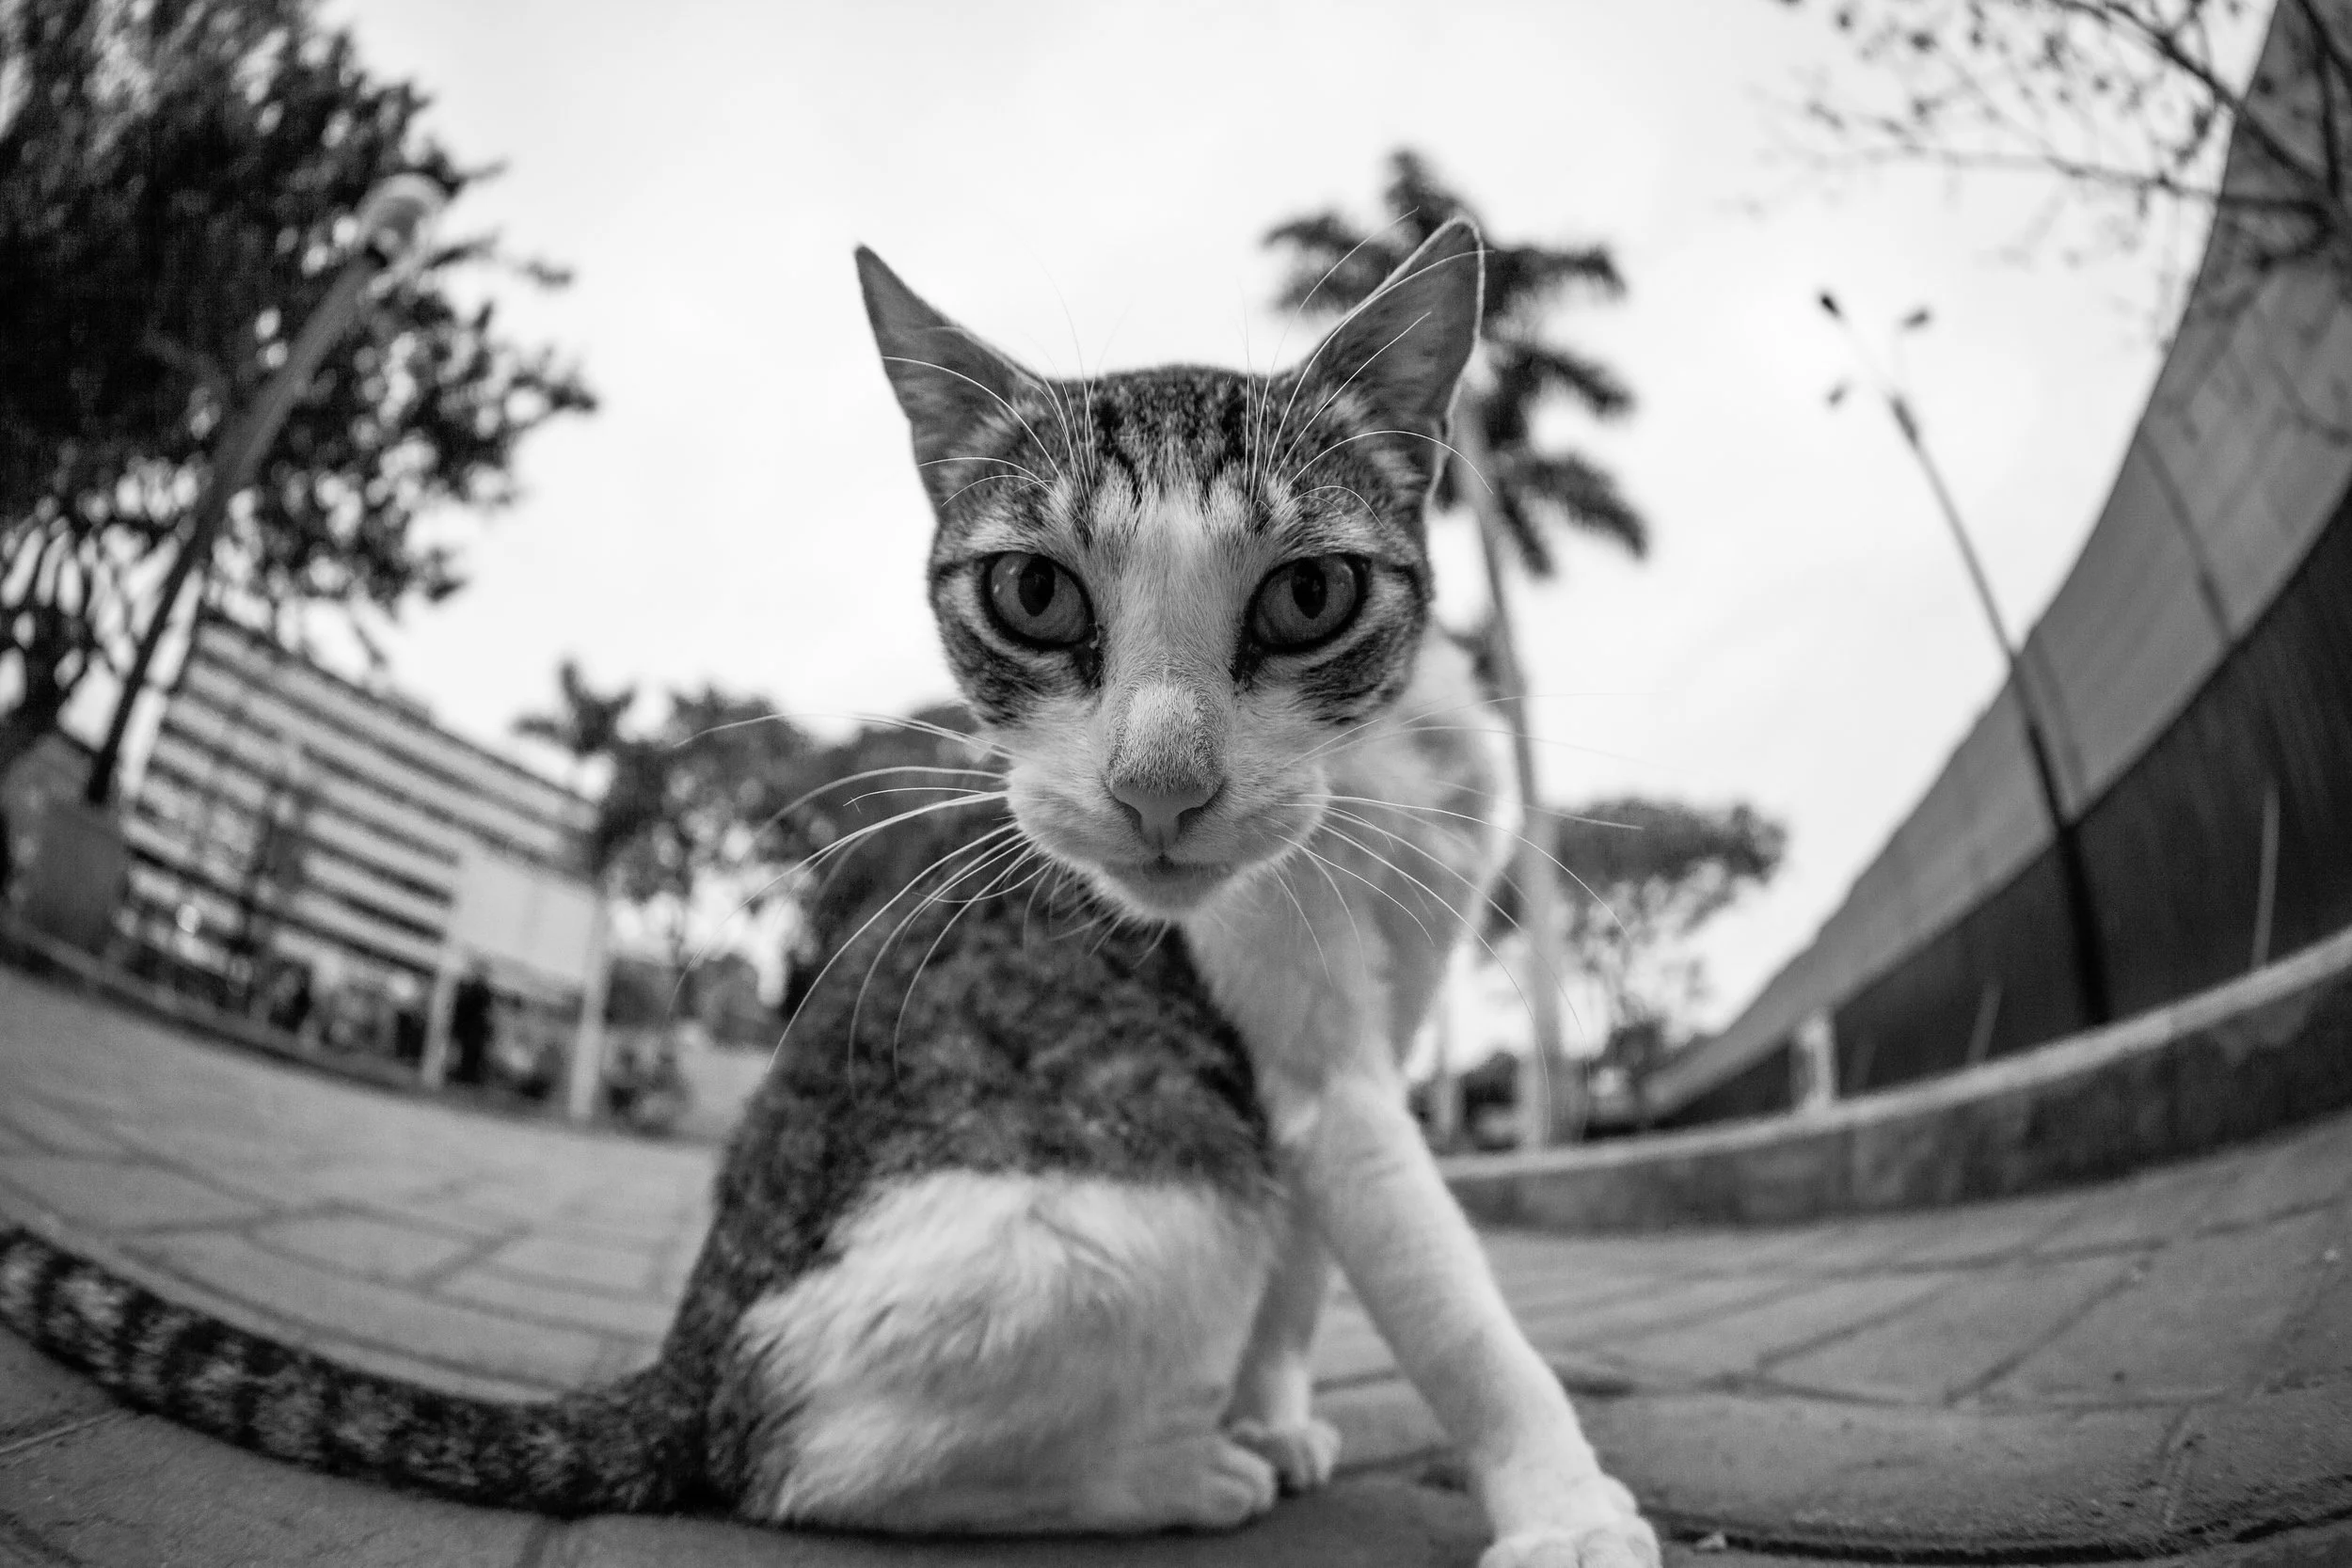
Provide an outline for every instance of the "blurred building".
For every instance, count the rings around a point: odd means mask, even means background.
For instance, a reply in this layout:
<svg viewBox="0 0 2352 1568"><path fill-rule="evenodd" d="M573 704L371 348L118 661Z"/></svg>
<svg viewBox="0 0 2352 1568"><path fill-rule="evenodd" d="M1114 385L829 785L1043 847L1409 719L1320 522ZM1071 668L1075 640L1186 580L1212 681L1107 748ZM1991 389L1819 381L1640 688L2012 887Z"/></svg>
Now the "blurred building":
<svg viewBox="0 0 2352 1568"><path fill-rule="evenodd" d="M2328 266L2249 268L2225 238L2212 245L2110 496L2075 564L2021 650L2024 694L2006 685L1959 744L1940 775L1818 933L1723 1034L1673 1060L1652 1082L1661 1111L1683 1123L1785 1110L1828 1059L1840 1096L1936 1075L2046 1042L2089 1022L2051 820L2036 783L2022 720L2026 704L2043 718L2063 816L2075 828L2114 1017L2125 1017L2214 985L2352 925L2352 319L2342 277ZM2300 11L2279 8L2261 71L2287 81ZM2260 151L2234 146L2225 179L2236 189L2264 178ZM2274 118L2282 125L2320 123L2290 101Z"/></svg>
<svg viewBox="0 0 2352 1568"><path fill-rule="evenodd" d="M401 1050L421 1049L421 1010L437 977L480 953L453 953L453 924L480 887L501 889L503 924L528 919L534 888L580 894L581 846L595 811L588 800L437 725L413 703L352 683L233 621L210 615L200 623L129 809L126 832L133 857L125 926L142 958L232 1006L264 1006L273 989L337 999L350 1026L369 1035L396 1028ZM496 981L525 1028L542 1022L552 1039L580 999L579 975L529 961L499 963Z"/></svg>

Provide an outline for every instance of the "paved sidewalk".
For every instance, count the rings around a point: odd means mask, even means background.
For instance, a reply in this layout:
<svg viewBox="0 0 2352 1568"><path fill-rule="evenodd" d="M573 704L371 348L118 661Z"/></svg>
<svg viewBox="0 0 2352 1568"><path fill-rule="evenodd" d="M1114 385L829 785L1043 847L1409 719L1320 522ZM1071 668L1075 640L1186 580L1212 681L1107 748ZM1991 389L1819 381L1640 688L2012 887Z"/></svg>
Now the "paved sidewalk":
<svg viewBox="0 0 2352 1568"><path fill-rule="evenodd" d="M2009 1203L1789 1229L1593 1239L1496 1232L1488 1250L1528 1329L1575 1389L1597 1444L1675 1534L1672 1560L1730 1567L1815 1560L2126 1560L2171 1555L2237 1568L2352 1562L2352 1117L2128 1181ZM520 1124L364 1089L201 1044L8 972L0 972L0 1216L32 1222L184 1301L359 1364L478 1393L526 1396L627 1370L649 1358L705 1224L710 1151ZM1353 1303L1340 1298L1320 1343L1321 1405L1346 1435L1345 1483L1236 1536L1136 1544L917 1547L675 1520L544 1521L426 1502L273 1465L124 1411L0 1334L0 1564L159 1562L858 1563L897 1560L1471 1563L1480 1529L1436 1426Z"/></svg>

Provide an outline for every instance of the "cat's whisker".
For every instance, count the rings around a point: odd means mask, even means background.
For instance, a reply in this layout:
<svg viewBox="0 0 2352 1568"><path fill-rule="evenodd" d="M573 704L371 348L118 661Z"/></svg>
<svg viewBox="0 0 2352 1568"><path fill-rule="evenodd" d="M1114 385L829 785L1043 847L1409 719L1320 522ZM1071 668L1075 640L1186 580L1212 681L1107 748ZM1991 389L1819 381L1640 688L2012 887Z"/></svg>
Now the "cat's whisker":
<svg viewBox="0 0 2352 1568"><path fill-rule="evenodd" d="M1363 933L1355 914L1353 906L1332 874L1333 864L1303 841L1295 847L1321 873L1331 890L1334 900L1347 918L1359 951L1366 951Z"/></svg>
<svg viewBox="0 0 2352 1568"><path fill-rule="evenodd" d="M917 773L994 779L1002 776L991 768L959 768L914 764L900 764L867 768L812 787L780 808L759 826L762 832L826 793L871 779L898 774Z"/></svg>
<svg viewBox="0 0 2352 1568"><path fill-rule="evenodd" d="M1035 852L1026 844L1016 841L1014 853L1010 861L989 886L970 898L961 900L961 905L937 933L905 986L892 1032L892 1057L894 1075L897 1069L899 1043L907 1012L924 973L956 925L974 905L998 895L1008 879L1017 874ZM1037 872L1030 877L1033 882L1042 872ZM1020 888L1015 887L1009 891L1016 894Z"/></svg>
<svg viewBox="0 0 2352 1568"><path fill-rule="evenodd" d="M842 802L843 809L853 807L866 800L887 796L911 793L941 794L945 793L966 794L979 793L963 786L937 784L899 786L866 791Z"/></svg>
<svg viewBox="0 0 2352 1568"><path fill-rule="evenodd" d="M1430 317L1430 311L1424 311L1371 354L1337 386L1328 389L1322 402L1308 417L1306 424L1277 454L1278 461L1287 463L1297 444L1314 428L1314 424L1380 356L1402 341ZM1302 474L1311 464L1298 467L1297 471Z"/></svg>
<svg viewBox="0 0 2352 1568"><path fill-rule="evenodd" d="M1332 491L1346 493L1366 510L1367 515L1377 515L1378 509L1352 486L1335 483L1313 486L1302 492L1301 496L1311 496Z"/></svg>
<svg viewBox="0 0 2352 1568"><path fill-rule="evenodd" d="M1016 476L1025 478L1041 489L1051 490L1051 483L1029 467L1011 459L999 456L951 456L922 461L915 466L919 468L963 464L994 464L1013 470Z"/></svg>
<svg viewBox="0 0 2352 1568"><path fill-rule="evenodd" d="M804 874L806 862L796 862L778 872L759 888L740 900L707 935L702 942L679 969L664 1009L664 1025L674 1019L689 975L707 958L730 926L781 883ZM686 911L681 908L681 926Z"/></svg>
<svg viewBox="0 0 2352 1568"><path fill-rule="evenodd" d="M1308 933L1325 971L1327 982L1334 986L1338 985L1328 956L1322 943L1303 902L1278 870L1271 879L1290 900L1299 915L1301 926Z"/></svg>
<svg viewBox="0 0 2352 1568"><path fill-rule="evenodd" d="M947 503L951 504L974 488L985 483L994 482L1010 482L1027 484L1051 494L1040 482L1021 475L1005 474L982 475L960 487L947 498Z"/></svg>
<svg viewBox="0 0 2352 1568"><path fill-rule="evenodd" d="M1273 442L1278 446L1281 443L1299 392L1310 383L1311 371L1327 347L1340 338L1342 329L1387 290L1385 284L1352 308L1343 312L1339 322L1320 340L1306 360L1294 372L1291 392L1274 432ZM1309 299L1359 250L1405 220L1402 214L1381 228L1367 233L1319 278L1313 291L1310 291L1294 309L1294 323ZM1318 417L1329 400L1310 418Z"/></svg>
<svg viewBox="0 0 2352 1568"><path fill-rule="evenodd" d="M1613 924L1630 940L1630 934L1612 906L1575 871L1535 841L1517 832L1506 830L1507 835L1541 857L1577 884L1590 899L1609 914ZM1496 826L1486 819L1438 807L1345 796L1327 796L1328 800L1356 801L1401 811L1438 815L1490 827ZM1597 823L1596 825L1641 831L1638 827L1627 824Z"/></svg>
<svg viewBox="0 0 2352 1568"><path fill-rule="evenodd" d="M914 818L964 806L1006 800L1009 798L1005 790L973 794L963 798L928 803L893 816L882 822L858 829L822 847L804 861L803 864L813 866L844 852L848 847L884 830Z"/></svg>
<svg viewBox="0 0 2352 1568"><path fill-rule="evenodd" d="M1331 442L1307 462L1297 465L1297 470L1302 476L1336 450L1355 441L1384 436L1399 436L1421 440L1442 450L1449 454L1490 494L1495 493L1494 487L1484 473L1454 446L1440 437L1423 432L1397 429L1382 429L1355 433Z"/></svg>
<svg viewBox="0 0 2352 1568"><path fill-rule="evenodd" d="M1463 928L1486 952L1512 987L1531 1021L1536 1016L1532 1001L1500 953L1466 914L1460 914ZM1331 862L1336 868L1348 874L1389 899L1420 925L1425 938L1435 942L1416 913L1391 891L1341 863ZM1437 895L1391 862L1345 834L1333 830L1334 834L1376 863L1414 882L1434 899L1438 898ZM1438 900L1441 905L1450 908L1441 898Z"/></svg>
<svg viewBox="0 0 2352 1568"><path fill-rule="evenodd" d="M925 877L960 854L973 853L977 858L952 870L944 881L916 902L875 950L853 1004L845 1040L846 1049L854 1058L863 1003L879 967L909 926L928 909L946 900L946 895L1003 854L1009 829L1000 829L949 851L936 859L887 902L878 915L919 885ZM893 1047L893 1073L897 1069L895 1032Z"/></svg>
<svg viewBox="0 0 2352 1568"><path fill-rule="evenodd" d="M1017 407L994 389L975 377L934 362L908 356L884 354L882 357L887 363L898 363L938 372L951 376L979 389L995 402L1021 426L1040 451L1051 457L1050 450L1027 420ZM964 336L977 341L970 333L955 328Z"/></svg>
<svg viewBox="0 0 2352 1568"><path fill-rule="evenodd" d="M857 942L904 896L941 865L1009 831L1013 831L1016 825L1007 824L980 839L951 847L928 864L862 923L847 940L839 942L805 990L802 1009L787 1020L771 1057L771 1068L789 1038L792 1030L806 1013L808 1003L841 958L855 948ZM914 816L934 808L919 808ZM854 1051L854 1037L850 1043Z"/></svg>
<svg viewBox="0 0 2352 1568"><path fill-rule="evenodd" d="M1549 806L1526 806L1522 801L1521 808L1525 815L1548 817L1554 820L1630 832L1646 832L1642 824L1619 822L1582 815ZM1450 784L1447 787L1449 794L1468 795L1499 802L1517 801L1517 792L1489 790L1464 784ZM1324 795L1317 798L1338 800L1347 800L1401 810L1436 811L1442 808L1365 797ZM1486 824L1489 818L1452 812L1467 821Z"/></svg>
<svg viewBox="0 0 2352 1568"><path fill-rule="evenodd" d="M969 746L1017 762L1027 760L994 739L974 733L956 730L941 724L910 716L888 714L864 710L808 710L802 717L842 719L882 727L899 729Z"/></svg>
<svg viewBox="0 0 2352 1568"><path fill-rule="evenodd" d="M1539 736L1529 736L1530 743L1622 762L1640 762L1644 759L1601 748ZM1448 734L1457 733L1500 736L1504 733L1495 728L1474 725L1442 726L1406 723L1396 726L1392 733ZM1550 808L1536 807L1547 812ZM1604 824L1617 827L1623 824ZM1326 754L1320 751L1315 755Z"/></svg>
<svg viewBox="0 0 2352 1568"><path fill-rule="evenodd" d="M1383 712L1355 722L1300 756L1299 762L1311 761L1379 726L1390 726L1384 733L1400 733L1412 729L1421 719L1444 717L1497 704L1503 699L1481 696L1440 707L1412 709L1406 712ZM1470 725L1463 728L1502 737L1508 733L1499 719L1497 727L1490 730Z"/></svg>
<svg viewBox="0 0 2352 1568"><path fill-rule="evenodd" d="M1278 365L1291 331L1298 325L1308 305L1331 278L1361 251L1404 223L1406 218L1400 214L1379 227L1363 234L1323 273L1312 286L1302 293L1294 308L1278 341L1273 358ZM1300 370L1291 396L1295 403L1297 385L1303 385L1306 371L1311 368L1321 350L1321 343ZM1286 425L1290 404L1286 404L1281 420L1278 421L1273 437L1279 443ZM1264 436L1262 417L1254 434L1261 438ZM1271 404L1270 396L1262 403L1261 415ZM1265 446L1261 439L1257 451L1262 454Z"/></svg>

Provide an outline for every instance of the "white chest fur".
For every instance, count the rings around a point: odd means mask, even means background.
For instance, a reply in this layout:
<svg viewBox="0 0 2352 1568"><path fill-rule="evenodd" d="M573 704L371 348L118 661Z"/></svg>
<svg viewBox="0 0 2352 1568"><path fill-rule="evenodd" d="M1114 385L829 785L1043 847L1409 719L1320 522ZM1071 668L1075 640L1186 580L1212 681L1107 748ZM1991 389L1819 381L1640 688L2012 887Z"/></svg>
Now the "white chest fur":
<svg viewBox="0 0 2352 1568"><path fill-rule="evenodd" d="M1105 1456L1132 1452L1169 1422L1214 1424L1230 1387L1270 1264L1272 1216L1204 1186L1125 1182L1078 1176L938 1172L887 1185L835 1235L836 1260L746 1311L737 1343L779 1422L756 1462L747 1511L771 1519L921 1528L907 1511L963 1507L965 1515L934 1520L941 1528L1016 1528L1027 1520L989 1508L1073 1506L1100 1487Z"/></svg>

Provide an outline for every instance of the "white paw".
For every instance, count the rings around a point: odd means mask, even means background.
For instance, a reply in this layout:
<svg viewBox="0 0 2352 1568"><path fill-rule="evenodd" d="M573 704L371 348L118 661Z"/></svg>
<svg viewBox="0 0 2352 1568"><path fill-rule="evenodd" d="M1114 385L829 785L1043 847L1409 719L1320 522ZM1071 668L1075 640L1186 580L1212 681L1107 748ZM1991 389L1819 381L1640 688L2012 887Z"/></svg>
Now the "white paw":
<svg viewBox="0 0 2352 1568"><path fill-rule="evenodd" d="M1142 1528L1232 1528L1271 1509L1279 1494L1278 1476L1270 1462L1217 1433L1173 1446L1145 1465L1136 1479L1142 1496L1138 1512Z"/></svg>
<svg viewBox="0 0 2352 1568"><path fill-rule="evenodd" d="M1629 1491L1612 1478L1604 1476L1575 1490L1583 1496L1571 1498L1565 1523L1519 1531L1498 1540L1480 1559L1480 1568L1661 1568L1661 1550L1652 1527L1641 1517Z"/></svg>
<svg viewBox="0 0 2352 1568"><path fill-rule="evenodd" d="M1340 1433L1330 1423L1311 1417L1296 1424L1273 1425L1248 1418L1233 1421L1226 1430L1232 1440L1265 1460L1275 1469L1283 1491L1300 1494L1319 1488L1330 1480L1341 1445Z"/></svg>

